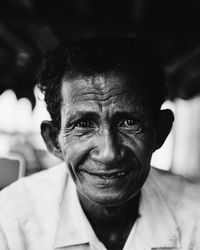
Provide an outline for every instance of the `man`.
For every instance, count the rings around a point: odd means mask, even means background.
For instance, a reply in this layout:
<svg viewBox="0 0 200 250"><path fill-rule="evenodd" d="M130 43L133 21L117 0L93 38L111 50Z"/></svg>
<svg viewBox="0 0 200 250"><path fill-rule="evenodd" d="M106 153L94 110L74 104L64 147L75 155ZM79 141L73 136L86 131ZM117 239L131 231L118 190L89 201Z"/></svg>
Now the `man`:
<svg viewBox="0 0 200 250"><path fill-rule="evenodd" d="M162 145L171 128L173 116L170 110L159 111L166 94L162 61L156 51L145 41L136 37L97 37L66 43L49 52L46 56L39 77L39 86L45 95L45 99L52 121L44 121L41 126L42 135L50 152L62 159L65 163L48 170L20 180L1 192L0 199L0 249L22 250L69 249L67 250L94 249L123 250L136 249L200 249L199 230L199 202L196 195L199 191L199 187L187 182L180 177L150 167L151 154Z"/></svg>

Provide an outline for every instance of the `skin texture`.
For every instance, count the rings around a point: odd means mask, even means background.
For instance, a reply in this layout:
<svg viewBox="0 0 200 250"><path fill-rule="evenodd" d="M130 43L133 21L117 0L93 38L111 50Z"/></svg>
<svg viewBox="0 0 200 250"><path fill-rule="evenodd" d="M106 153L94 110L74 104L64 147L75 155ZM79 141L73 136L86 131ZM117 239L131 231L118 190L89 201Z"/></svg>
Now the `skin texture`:
<svg viewBox="0 0 200 250"><path fill-rule="evenodd" d="M63 102L61 109L61 131L59 137L59 141L63 153L63 157L66 163L69 168L79 194L85 197L91 202L104 206L117 206L124 203L136 195L145 181L149 171L150 160L155 144L155 134L144 108L139 102L137 96L124 78L111 73L110 75L103 75L95 77L82 78L71 81L63 80L62 94ZM125 175L117 178L108 178L114 173L118 173L124 171L127 173Z"/></svg>
<svg viewBox="0 0 200 250"><path fill-rule="evenodd" d="M140 190L148 175L150 168L150 162L153 151L161 146L170 130L172 121L171 113L167 111L162 111L163 114L155 129L152 120L152 110L145 104L141 101L144 99L146 104L147 97L141 99L142 95L127 76L114 72L100 75L87 77L81 76L73 79L63 78L61 91L62 97L62 103L60 111L61 117L61 128L57 137L51 122L43 122L41 128L43 137L49 150L55 155L61 158L65 161L76 186L79 198L84 211L90 222L96 234L109 250L114 250L122 249L130 232L131 228L138 216L138 208L140 196Z"/></svg>

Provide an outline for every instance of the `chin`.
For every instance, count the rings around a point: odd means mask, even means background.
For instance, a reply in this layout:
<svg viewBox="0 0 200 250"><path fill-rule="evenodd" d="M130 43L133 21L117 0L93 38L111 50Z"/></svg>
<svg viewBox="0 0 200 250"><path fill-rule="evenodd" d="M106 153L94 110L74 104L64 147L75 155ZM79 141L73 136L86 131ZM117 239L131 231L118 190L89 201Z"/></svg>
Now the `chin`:
<svg viewBox="0 0 200 250"><path fill-rule="evenodd" d="M99 193L95 195L96 194L90 195L84 195L90 202L99 206L104 207L115 207L123 205L129 201L131 199L136 196L139 191L140 190L136 191L131 194L125 194L107 193L101 194Z"/></svg>

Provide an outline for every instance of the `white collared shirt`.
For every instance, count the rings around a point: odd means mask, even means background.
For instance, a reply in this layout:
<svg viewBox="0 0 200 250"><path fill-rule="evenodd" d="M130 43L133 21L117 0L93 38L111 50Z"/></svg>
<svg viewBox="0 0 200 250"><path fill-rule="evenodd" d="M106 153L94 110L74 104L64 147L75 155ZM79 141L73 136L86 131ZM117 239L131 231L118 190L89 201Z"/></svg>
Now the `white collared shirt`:
<svg viewBox="0 0 200 250"><path fill-rule="evenodd" d="M59 250L106 250L105 246L100 242L91 226L82 209L78 198L75 185L68 175L65 164L61 165L34 175L27 178L23 178L2 191L0 195L0 250L51 250L55 249ZM140 216L134 225L130 233L124 246L123 250L177 249L192 250L196 250L200 249L200 203L199 199L200 189L199 185L192 184L177 176L151 168L150 175L142 189L142 194L139 209Z"/></svg>

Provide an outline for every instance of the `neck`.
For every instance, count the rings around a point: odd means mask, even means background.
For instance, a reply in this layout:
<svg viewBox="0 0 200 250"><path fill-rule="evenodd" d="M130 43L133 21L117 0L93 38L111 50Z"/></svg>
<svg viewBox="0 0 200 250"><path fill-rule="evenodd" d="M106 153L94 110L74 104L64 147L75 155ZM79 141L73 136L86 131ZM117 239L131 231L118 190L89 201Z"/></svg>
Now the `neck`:
<svg viewBox="0 0 200 250"><path fill-rule="evenodd" d="M122 249L124 244L125 243L130 231L138 216L138 209L139 205L140 193L128 201L124 204L119 206L115 206L111 207L101 206L97 204L94 204L84 197L80 195L79 196L80 201L83 209L95 232L97 236L106 246L109 249ZM122 247L118 248L119 244L119 241Z"/></svg>
<svg viewBox="0 0 200 250"><path fill-rule="evenodd" d="M110 223L114 220L114 221L118 220L123 219L123 220L127 217L137 217L138 213L138 207L139 203L140 193L134 197L125 203L125 204L117 206L103 206L96 204L93 203L83 196L79 194L79 198L83 209L86 215L90 219L96 221L94 220L102 221L100 220Z"/></svg>

